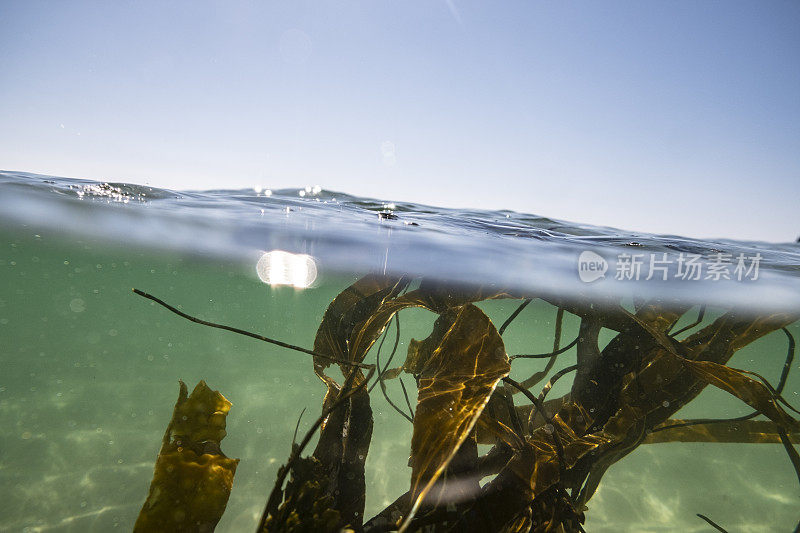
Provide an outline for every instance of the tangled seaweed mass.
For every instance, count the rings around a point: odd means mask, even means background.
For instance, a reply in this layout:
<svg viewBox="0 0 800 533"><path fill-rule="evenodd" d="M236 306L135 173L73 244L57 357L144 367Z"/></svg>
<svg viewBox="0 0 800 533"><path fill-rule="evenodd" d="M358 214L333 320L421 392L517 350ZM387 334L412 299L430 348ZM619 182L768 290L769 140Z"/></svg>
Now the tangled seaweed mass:
<svg viewBox="0 0 800 533"><path fill-rule="evenodd" d="M636 302L632 312L618 303L561 301L545 297L557 310L554 348L551 353L507 355L501 334L531 300L522 295L486 288L458 288L401 277L370 275L357 281L336 297L325 312L311 351L259 335L195 318L140 290L133 291L195 322L240 333L313 355L313 369L327 389L320 416L300 442L293 442L288 462L280 469L258 527L259 532L352 531L370 533L394 531L513 532L582 532L588 505L607 469L643 444L667 442L722 442L782 444L800 483L800 457L793 444L800 436L799 413L782 395L795 350L794 338L786 327L799 318L789 312L755 316L743 309L729 309L700 329L706 309L700 306L695 322L673 332L679 320L695 310L691 304L658 300ZM163 442L149 494L136 524L135 531L212 531L225 509L238 461L227 458L220 449L230 402L201 382L189 397L184 383ZM374 427L369 395L377 385L385 396L388 381L398 380L406 393L402 374L413 375L418 391L416 406L391 405L412 422L409 490L375 516L365 520L365 464ZM374 365L364 359L394 318L399 332L399 311L412 307L424 308L438 315L428 338L410 343L404 364L390 367L398 341L388 361L381 365L379 348ZM726 366L736 350L772 333L786 335L789 346L780 381L775 386L756 373ZM732 419L679 420L671 417L709 386L717 387L753 408L752 414ZM520 306L499 329L475 303L498 298L521 299ZM508 376L515 359L546 358L546 368L519 383ZM564 348L559 346L564 313L576 314L580 321L578 336ZM539 385L565 351L576 346L578 363L558 370L544 386ZM555 381L572 377L571 391L559 398L547 398ZM597 346L601 327L616 333L602 350ZM341 384L325 372L335 364L345 379ZM312 454L303 456L318 429L320 437ZM478 455L478 444L491 444L489 453ZM725 530L706 515L697 516L719 530Z"/></svg>

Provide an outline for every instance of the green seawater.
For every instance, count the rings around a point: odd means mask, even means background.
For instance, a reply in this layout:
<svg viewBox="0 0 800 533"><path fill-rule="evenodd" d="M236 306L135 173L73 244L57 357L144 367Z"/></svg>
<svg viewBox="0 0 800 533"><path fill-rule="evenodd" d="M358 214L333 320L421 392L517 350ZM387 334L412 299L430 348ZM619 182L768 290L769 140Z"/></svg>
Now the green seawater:
<svg viewBox="0 0 800 533"><path fill-rule="evenodd" d="M2 531L95 531L130 530L146 496L158 450L182 380L192 388L201 378L233 402L222 447L227 456L241 458L227 509L216 531L254 531L280 465L286 461L299 415L307 409L298 427L301 436L319 414L325 388L313 373L310 356L187 321L130 292L132 286L150 292L196 316L258 333L309 348L329 302L364 272L322 276L313 287L303 290L265 285L258 279L254 264L198 258L20 227L0 231L0 527ZM707 515L731 531L791 531L797 522L800 497L796 475L781 445L769 444L670 443L643 445L608 470L586 513L585 531L710 531L696 513ZM411 424L392 410L377 387L370 395L376 424L367 463L367 518L375 514L408 489ZM552 347L555 308L535 300L503 334L508 353L548 352ZM786 336L777 331L738 351L729 366L754 370L776 383L786 354ZM720 390L707 390L678 413L678 417L731 417L750 412L748 407ZM401 311L397 364L402 363L410 339L429 335L435 316L426 310ZM496 300L478 304L499 325L518 306L518 300ZM800 369L796 359L783 396L796 405L800 388ZM518 360L511 375L520 381L545 365L540 360ZM562 338L573 339L579 326L577 317L566 314ZM398 381L387 382L389 395L399 406L406 406ZM561 355L554 371L575 362L575 349ZM387 357L395 335L391 326L381 356ZM570 390L566 378L551 391L555 397ZM415 400L414 378L406 378L412 406ZM612 338L612 331L602 330L601 347ZM796 323L789 330L800 336ZM375 346L366 360L374 360Z"/></svg>

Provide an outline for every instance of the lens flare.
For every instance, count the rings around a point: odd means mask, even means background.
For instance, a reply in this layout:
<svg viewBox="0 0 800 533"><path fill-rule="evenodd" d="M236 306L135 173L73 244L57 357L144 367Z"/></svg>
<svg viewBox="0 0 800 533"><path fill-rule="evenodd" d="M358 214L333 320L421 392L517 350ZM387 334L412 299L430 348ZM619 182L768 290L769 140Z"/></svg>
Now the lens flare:
<svg viewBox="0 0 800 533"><path fill-rule="evenodd" d="M317 268L314 258L305 254L295 254L280 250L273 250L262 254L257 263L256 268L258 276L262 282L272 285L290 285L296 288L306 288L312 285L317 276Z"/></svg>

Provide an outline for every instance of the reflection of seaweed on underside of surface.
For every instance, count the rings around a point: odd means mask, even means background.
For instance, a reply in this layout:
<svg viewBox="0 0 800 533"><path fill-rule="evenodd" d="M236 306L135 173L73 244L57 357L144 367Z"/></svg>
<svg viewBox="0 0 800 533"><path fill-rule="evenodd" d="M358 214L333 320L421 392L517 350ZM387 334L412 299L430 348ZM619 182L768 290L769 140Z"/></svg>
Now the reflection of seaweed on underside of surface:
<svg viewBox="0 0 800 533"><path fill-rule="evenodd" d="M555 337L551 353L507 355L502 335L532 299L525 299L499 330L475 303L493 298L522 298L504 290L450 288L424 281L413 289L409 278L368 275L347 288L329 305L316 334L313 350L291 346L262 336L189 317L146 293L137 292L196 322L223 328L313 355L314 371L327 388L322 414L299 445L293 444L289 462L282 468L259 525L259 531L505 531L582 531L587 505L608 468L642 445L667 442L782 443L800 481L800 458L793 444L800 436L797 410L784 399L783 392L795 350L794 339L786 327L798 318L788 312L756 316L737 309L728 310L704 326L705 307L700 307L694 322L674 332L681 317L689 321L691 306L655 300L637 303L633 313L618 305L588 305L547 297L541 299L556 307ZM398 411L413 423L410 489L371 519L364 521L365 483L364 467L371 440L373 422L369 394L376 385ZM736 350L780 329L789 341L786 361L777 387L755 373L726 366ZM749 415L732 419L681 420L672 417L710 385L731 394L754 409ZM416 306L437 314L431 334L425 340L411 342L403 365L390 368L399 339L399 311ZM417 404L408 414L387 396L387 382L401 378L404 372L413 376L418 388ZM396 328L394 350L382 368L378 346L375 365L363 360L394 319ZM518 382L508 376L516 359L546 359L545 368ZM566 312L577 316L581 322L575 339L561 347L562 322ZM558 369L538 391L533 391L558 364L559 356L575 348L578 363ZM548 397L556 380L573 379L569 392L558 398ZM317 446L309 457L299 457L317 429L321 430ZM325 372L331 364L338 364L346 380L340 385ZM597 340L602 327L616 333L601 351ZM492 445L487 453L479 457L478 443ZM716 527L710 518L697 515Z"/></svg>

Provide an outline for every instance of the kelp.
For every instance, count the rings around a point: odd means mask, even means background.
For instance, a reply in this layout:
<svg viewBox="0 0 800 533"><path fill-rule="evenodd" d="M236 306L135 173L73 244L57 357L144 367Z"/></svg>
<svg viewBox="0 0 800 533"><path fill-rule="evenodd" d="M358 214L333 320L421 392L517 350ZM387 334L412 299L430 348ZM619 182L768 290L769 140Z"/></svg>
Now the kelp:
<svg viewBox="0 0 800 533"><path fill-rule="evenodd" d="M742 443L761 443L778 444L782 443L779 433L779 426L770 420L708 421L669 419L647 434L642 443L647 444L670 442ZM796 441L800 442L800 432L795 431L790 436Z"/></svg>
<svg viewBox="0 0 800 533"><path fill-rule="evenodd" d="M322 413L299 445L293 443L289 460L279 471L275 486L269 497L258 528L259 532L291 532L338 531L348 528L360 528L363 518L365 495L364 466L371 438L373 421L366 386L374 371L374 367L360 383L356 384L356 371L351 371L343 386L334 393L326 396ZM300 456L318 427L322 428L317 446L312 455L304 458ZM292 474L285 491L282 487L284 479Z"/></svg>
<svg viewBox="0 0 800 533"><path fill-rule="evenodd" d="M666 300L635 300L632 312L613 301L581 302L547 295L540 297L557 310L551 353L508 355L501 335L521 317L533 298L496 287L453 287L423 279L417 286L411 278L372 274L360 279L340 293L326 310L310 351L226 326L222 328L313 355L313 369L327 389L320 416L280 470L258 531L494 531L521 532L582 531L588 504L608 469L641 445L674 442L782 444L800 481L800 457L793 445L800 437L797 410L782 396L796 346L787 326L799 318L789 313L753 315L741 309L729 309L708 323L704 305L694 313L690 304ZM365 467L373 426L369 394L377 385L394 408L412 423L409 490L371 519L364 521ZM789 340L788 354L777 387L756 373L727 365L736 350L781 329ZM710 385L752 407L752 413L733 419L679 419L674 416ZM402 366L390 367L401 338L398 312L410 307L425 308L435 316L432 332L425 340L411 340ZM409 415L389 398L387 382L410 373L417 384L417 405ZM476 303L498 297L522 300L498 330ZM508 377L515 359L547 359L545 367L519 382ZM382 339L373 364L366 361L371 349L395 319L394 350L384 363L381 358ZM564 314L576 315L581 323L573 340L561 347ZM547 397L557 381L571 379L570 391L556 398ZM215 325L189 316L148 294L136 292L195 322ZM342 386L325 372L337 363L345 379ZM300 457L318 428L320 437L312 455ZM601 329L613 331L613 337L601 350L599 343ZM567 353L574 353L576 365L558 364ZM479 457L477 443L492 445L486 454ZM412 404L401 382L409 411Z"/></svg>
<svg viewBox="0 0 800 533"><path fill-rule="evenodd" d="M433 334L423 342L412 344L407 362L408 370L418 376L419 389L411 447L411 464L412 472L410 493L414 503L405 521L410 521L434 485L471 432L500 379L506 376L511 368L501 337L489 318L474 305L468 304L442 314L435 323ZM463 499L464 495L454 495L444 487L439 487L432 506Z"/></svg>
<svg viewBox="0 0 800 533"><path fill-rule="evenodd" d="M314 350L316 354L314 360L315 371L322 376L322 372L330 363L331 359L360 362L368 350L386 326L389 320L368 331L366 326L387 299L391 299L408 286L409 279L395 278L373 275L362 278L339 294L326 310L314 341ZM361 339L364 333L369 333L369 338Z"/></svg>
<svg viewBox="0 0 800 533"><path fill-rule="evenodd" d="M226 418L232 404L217 391L212 390L201 380L189 396L185 383L181 381L179 395L162 442L148 496L135 523L134 531L143 533L168 531L183 532L203 532L212 531L222 516L228 501L239 459L230 459L221 452L220 443L226 434Z"/></svg>

